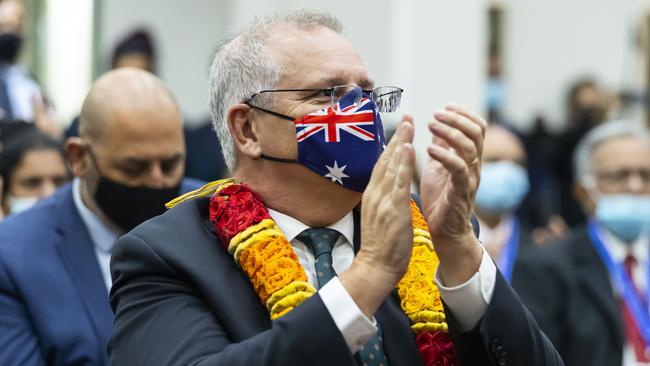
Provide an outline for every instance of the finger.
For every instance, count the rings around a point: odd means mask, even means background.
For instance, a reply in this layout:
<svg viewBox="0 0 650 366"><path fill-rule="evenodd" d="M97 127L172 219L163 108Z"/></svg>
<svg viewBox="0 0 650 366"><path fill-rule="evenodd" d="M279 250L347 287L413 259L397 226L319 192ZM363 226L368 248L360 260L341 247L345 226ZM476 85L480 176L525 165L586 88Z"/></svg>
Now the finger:
<svg viewBox="0 0 650 366"><path fill-rule="evenodd" d="M454 112L464 116L473 122L479 125L482 131L482 134L484 137L488 124L483 118L478 115L468 111L468 110L453 103L449 103L446 107L446 109Z"/></svg>
<svg viewBox="0 0 650 366"><path fill-rule="evenodd" d="M402 154L404 154L403 150L409 148L405 146L410 146L413 138L413 125L407 122L405 122L400 125L399 145L389 160L386 167L382 181L382 190L385 194L389 194L395 184L395 180L397 179L397 174L401 164Z"/></svg>
<svg viewBox="0 0 650 366"><path fill-rule="evenodd" d="M406 128L405 126L403 132L404 133L402 143L411 143L413 142L414 132L414 120L412 116L408 114L406 114L402 116L401 122L402 124L406 124Z"/></svg>
<svg viewBox="0 0 650 366"><path fill-rule="evenodd" d="M459 130L464 134L471 139L476 147L476 151L478 152L482 151L483 135L483 131L478 123L473 122L468 118L458 113L447 110L439 110L434 113L434 117L439 121Z"/></svg>
<svg viewBox="0 0 650 366"><path fill-rule="evenodd" d="M400 137L404 124L400 123L393 137L384 150L381 154L374 168L369 182L368 187L373 187L381 181L385 174L386 169L391 158L394 153L394 151L400 143Z"/></svg>
<svg viewBox="0 0 650 366"><path fill-rule="evenodd" d="M469 180L469 176L467 164L462 158L452 151L448 149L445 149L439 146L432 144L428 146L427 151L430 157L443 165L446 170L450 173L455 185L458 182L463 185L468 185Z"/></svg>
<svg viewBox="0 0 650 366"><path fill-rule="evenodd" d="M413 147L410 143L406 143L401 146L400 153L399 166L397 170L397 174L393 188L393 198L397 203L409 201L408 199L410 192L411 181L413 176L413 172L415 168L415 152Z"/></svg>
<svg viewBox="0 0 650 366"><path fill-rule="evenodd" d="M469 164L471 164L478 158L478 152L474 142L459 130L442 123L433 122L428 125L431 132L443 140L459 154L461 158Z"/></svg>

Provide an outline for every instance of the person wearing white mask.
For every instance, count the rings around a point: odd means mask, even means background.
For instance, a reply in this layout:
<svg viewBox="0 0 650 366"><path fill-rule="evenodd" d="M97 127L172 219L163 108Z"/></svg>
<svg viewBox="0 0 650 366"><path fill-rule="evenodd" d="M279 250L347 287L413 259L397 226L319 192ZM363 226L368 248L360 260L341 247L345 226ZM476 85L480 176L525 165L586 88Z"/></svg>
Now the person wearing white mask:
<svg viewBox="0 0 650 366"><path fill-rule="evenodd" d="M515 212L519 207L529 190L529 182L527 172L524 166L526 159L525 151L521 142L515 135L503 127L493 124L488 126L485 137L481 173L481 179L476 198L476 207L475 211L481 227L479 238L507 280L511 280L513 267L522 243L528 243L527 234Z"/></svg>
<svg viewBox="0 0 650 366"><path fill-rule="evenodd" d="M649 289L650 269L649 253L650 239L650 132L640 124L627 121L607 122L591 131L579 142L574 156L576 183L575 194L588 218L588 225L574 229L566 238L533 251L523 257L515 269L513 285L544 331L558 349L567 365L617 366L650 365L650 293Z"/></svg>
<svg viewBox="0 0 650 366"><path fill-rule="evenodd" d="M71 178L65 162L62 144L40 131L33 129L21 133L10 140L0 154L0 175L2 181L0 217L17 214L31 208L40 199L52 195L58 187L64 184Z"/></svg>

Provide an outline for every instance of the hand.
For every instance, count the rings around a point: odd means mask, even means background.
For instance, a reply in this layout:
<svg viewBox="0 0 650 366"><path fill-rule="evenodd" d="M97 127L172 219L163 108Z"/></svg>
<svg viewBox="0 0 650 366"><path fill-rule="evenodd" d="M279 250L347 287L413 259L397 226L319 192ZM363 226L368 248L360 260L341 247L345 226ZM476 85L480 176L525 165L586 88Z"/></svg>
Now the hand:
<svg viewBox="0 0 650 366"><path fill-rule="evenodd" d="M350 268L340 276L341 281L357 304L366 315L371 316L405 273L409 262L413 245L412 221L409 201L410 195L410 186L415 164L415 155L412 143L414 130L411 116L404 116L396 133L374 167L370 181L363 195L361 206L361 247Z"/></svg>
<svg viewBox="0 0 650 366"><path fill-rule="evenodd" d="M538 227L533 230L531 235L535 244L539 245L543 245L558 239L564 236L568 230L568 226L561 216L557 214L552 214L549 218L547 225L544 227Z"/></svg>
<svg viewBox="0 0 650 366"><path fill-rule="evenodd" d="M475 198L480 178L480 163L482 154L483 140L487 124L483 119L456 106L448 105L445 109L436 111L434 115L436 121L430 123L429 128L433 135L432 141L427 150L431 159L424 168L421 179L420 188L423 214L429 226L430 234L440 260L440 270L447 286L452 286L463 283L475 273L482 257L482 250L473 232L470 220L475 203Z"/></svg>

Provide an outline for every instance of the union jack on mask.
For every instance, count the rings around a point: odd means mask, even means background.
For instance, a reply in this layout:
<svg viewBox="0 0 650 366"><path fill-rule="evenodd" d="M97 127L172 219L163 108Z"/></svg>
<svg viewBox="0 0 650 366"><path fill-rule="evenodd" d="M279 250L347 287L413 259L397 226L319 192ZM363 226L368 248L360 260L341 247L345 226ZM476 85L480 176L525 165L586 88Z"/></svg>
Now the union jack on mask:
<svg viewBox="0 0 650 366"><path fill-rule="evenodd" d="M374 166L385 147L385 140L382 122L376 106L371 97L358 88L354 88L346 94L333 106L295 119L297 144L298 144L298 162L325 178L352 190L363 193L369 181Z"/></svg>

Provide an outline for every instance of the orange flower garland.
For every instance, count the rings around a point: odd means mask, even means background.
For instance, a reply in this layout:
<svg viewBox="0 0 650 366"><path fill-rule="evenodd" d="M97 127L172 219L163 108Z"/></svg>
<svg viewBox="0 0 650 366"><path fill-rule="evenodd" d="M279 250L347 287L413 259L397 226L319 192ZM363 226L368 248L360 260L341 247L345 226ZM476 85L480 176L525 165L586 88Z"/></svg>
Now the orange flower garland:
<svg viewBox="0 0 650 366"><path fill-rule="evenodd" d="M290 244L270 216L261 198L243 184L236 184L232 178L210 183L197 191L191 192L171 202L166 206L171 207L190 198L212 195L210 206L210 218L222 243L249 278L262 303L269 312L271 319L276 319L286 314L318 291L307 280L307 276ZM438 263L426 222L415 202L410 200L414 232L414 244L411 259L405 274L395 287L401 307L411 322L411 327L415 334L419 352L426 366L445 366L460 365L449 337L444 310L434 278Z"/></svg>

